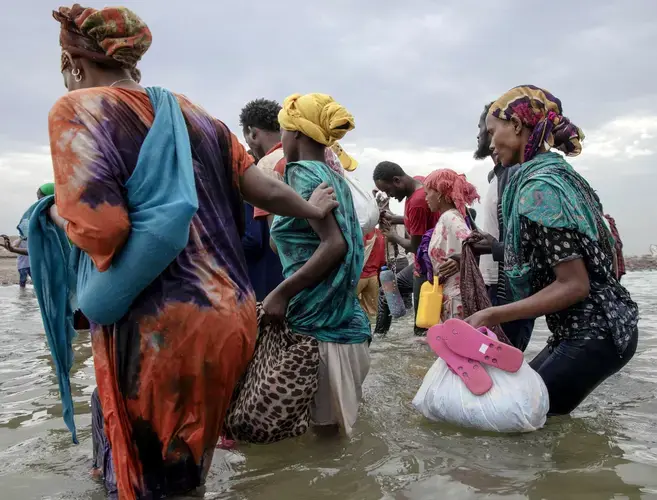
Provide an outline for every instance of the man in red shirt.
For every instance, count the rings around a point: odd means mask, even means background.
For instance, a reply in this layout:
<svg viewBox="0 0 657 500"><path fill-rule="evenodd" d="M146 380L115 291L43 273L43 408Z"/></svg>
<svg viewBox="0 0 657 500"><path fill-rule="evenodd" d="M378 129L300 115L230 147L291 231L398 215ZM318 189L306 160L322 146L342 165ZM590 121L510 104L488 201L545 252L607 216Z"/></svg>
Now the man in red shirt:
<svg viewBox="0 0 657 500"><path fill-rule="evenodd" d="M411 177L396 163L385 161L378 164L374 170L373 179L378 189L401 202L405 200L404 217L396 216L387 211L382 212L381 220L386 238L391 242L399 245L415 255L424 235L429 229L434 229L440 214L431 212L426 202L424 189L422 183L423 177ZM414 297L415 313L417 313L420 289L426 278L420 275L414 263L397 273L397 286L401 294L412 292ZM391 318L387 303L384 294L380 292L378 314L375 332L384 336L390 328ZM389 229L392 225L401 225L402 223L405 227L410 239L400 237L396 232ZM415 334L419 336L426 334L426 330L416 327Z"/></svg>
<svg viewBox="0 0 657 500"><path fill-rule="evenodd" d="M357 288L357 293L361 306L370 319L375 318L377 314L377 306L379 294L379 272L381 268L386 265L386 261L385 238L379 229L375 229L368 234L364 236L365 260L365 264Z"/></svg>

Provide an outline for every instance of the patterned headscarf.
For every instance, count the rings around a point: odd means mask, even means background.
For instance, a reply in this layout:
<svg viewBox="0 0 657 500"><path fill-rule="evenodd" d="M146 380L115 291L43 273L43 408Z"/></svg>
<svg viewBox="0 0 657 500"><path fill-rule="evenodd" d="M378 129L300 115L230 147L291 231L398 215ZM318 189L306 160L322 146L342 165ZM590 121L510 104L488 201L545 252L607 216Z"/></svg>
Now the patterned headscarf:
<svg viewBox="0 0 657 500"><path fill-rule="evenodd" d="M287 97L283 103L283 107L278 116L279 122L282 128L289 131L298 131L317 142L326 146L332 146L335 142L344 137L347 132L355 128L354 118L349 112L329 95L317 93L303 95L295 94Z"/></svg>
<svg viewBox="0 0 657 500"><path fill-rule="evenodd" d="M525 149L524 161L528 161L534 158L545 143L547 149L556 148L571 156L578 156L581 152L581 142L585 137L583 132L567 118L563 116L562 104L560 100L547 91L532 85L525 85L511 89L493 103L490 108L488 115L504 120L510 120L514 116L518 118L524 126L533 130Z"/></svg>
<svg viewBox="0 0 657 500"><path fill-rule="evenodd" d="M74 4L71 8L61 6L57 11L53 11L53 17L61 23L60 42L63 51L62 56L62 71L71 64L70 57L76 57L85 58L95 62L127 69L131 72L132 77L138 82L140 78L140 74L136 67L138 62L151 45L152 35L147 25L132 11L124 7L110 7L99 10L82 7L78 4Z"/></svg>
<svg viewBox="0 0 657 500"><path fill-rule="evenodd" d="M480 199L475 186L468 182L466 176L458 173L450 169L440 169L432 172L423 180L423 185L438 192L442 195L450 199L461 214L466 217L466 206L470 205L475 201Z"/></svg>

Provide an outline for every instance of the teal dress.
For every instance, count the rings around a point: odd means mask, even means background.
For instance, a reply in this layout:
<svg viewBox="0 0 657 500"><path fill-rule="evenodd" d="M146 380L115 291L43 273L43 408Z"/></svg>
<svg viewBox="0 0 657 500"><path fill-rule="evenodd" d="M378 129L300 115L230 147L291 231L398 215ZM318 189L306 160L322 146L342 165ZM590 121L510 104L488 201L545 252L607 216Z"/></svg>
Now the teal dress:
<svg viewBox="0 0 657 500"><path fill-rule="evenodd" d="M307 201L315 189L323 182L333 187L340 206L333 213L347 244L347 252L340 265L333 270L328 277L314 287L305 289L291 300L288 307L287 318L290 327L294 332L312 336L319 341L343 344L355 344L369 341L371 337L369 320L360 306L356 293L357 286L363 266L364 255L363 238L355 210L350 190L345 180L332 171L325 163L314 161L302 161L286 164L285 182ZM271 235L276 245L283 268L283 276L288 279L309 260L320 244L320 239L306 219L276 216L271 227Z"/></svg>

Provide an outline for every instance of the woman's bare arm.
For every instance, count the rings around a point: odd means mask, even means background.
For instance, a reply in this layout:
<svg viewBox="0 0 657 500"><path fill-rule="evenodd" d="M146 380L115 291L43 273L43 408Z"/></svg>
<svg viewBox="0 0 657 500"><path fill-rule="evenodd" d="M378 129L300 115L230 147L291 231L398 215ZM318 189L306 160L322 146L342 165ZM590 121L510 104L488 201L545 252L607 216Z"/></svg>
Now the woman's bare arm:
<svg viewBox="0 0 657 500"><path fill-rule="evenodd" d="M474 326L488 326L523 319L532 319L561 311L585 299L590 294L590 284L588 272L582 258L563 262L553 267L556 278L554 282L533 295L522 300L501 306L493 307L479 312L468 318L468 322Z"/></svg>
<svg viewBox="0 0 657 500"><path fill-rule="evenodd" d="M20 240L15 241L13 245L6 235L0 235L3 239L3 243L2 246L8 251L14 254L28 256L28 250L26 249L16 248Z"/></svg>
<svg viewBox="0 0 657 500"><path fill-rule="evenodd" d="M320 220L310 220L309 223L320 239L319 246L307 262L291 276L280 284L273 293L281 294L288 301L305 289L313 287L325 279L343 259L347 252L347 244L333 214Z"/></svg>
<svg viewBox="0 0 657 500"><path fill-rule="evenodd" d="M264 174L257 167L248 168L240 180L242 194L246 201L255 206L274 214L312 220L322 219L329 213L338 206L333 188L323 183L317 188L307 202L286 184Z"/></svg>

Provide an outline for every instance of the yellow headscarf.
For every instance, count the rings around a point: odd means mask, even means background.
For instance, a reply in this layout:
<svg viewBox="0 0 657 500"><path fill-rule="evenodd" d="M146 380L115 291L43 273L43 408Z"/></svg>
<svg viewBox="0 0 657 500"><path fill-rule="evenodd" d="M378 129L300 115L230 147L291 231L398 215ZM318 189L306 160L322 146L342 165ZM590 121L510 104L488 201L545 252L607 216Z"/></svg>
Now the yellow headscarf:
<svg viewBox="0 0 657 500"><path fill-rule="evenodd" d="M279 122L282 128L289 131L299 131L317 142L326 146L331 146L338 140L342 139L347 132L355 128L354 118L349 112L329 95L317 93L303 95L295 94L287 97L283 103L283 107L278 116Z"/></svg>

